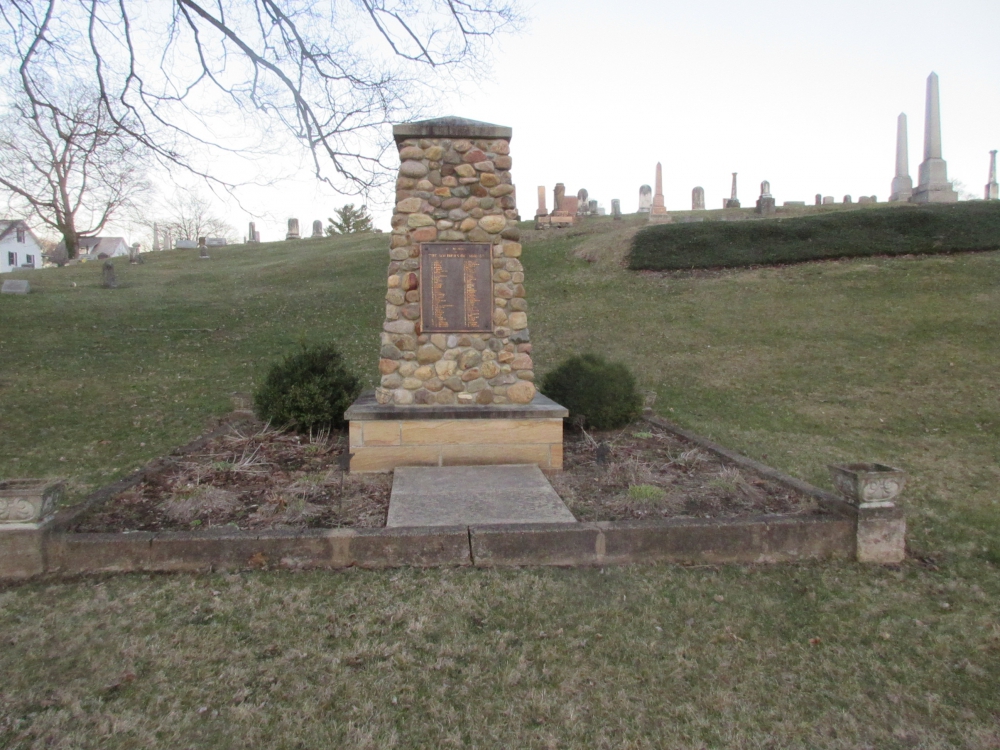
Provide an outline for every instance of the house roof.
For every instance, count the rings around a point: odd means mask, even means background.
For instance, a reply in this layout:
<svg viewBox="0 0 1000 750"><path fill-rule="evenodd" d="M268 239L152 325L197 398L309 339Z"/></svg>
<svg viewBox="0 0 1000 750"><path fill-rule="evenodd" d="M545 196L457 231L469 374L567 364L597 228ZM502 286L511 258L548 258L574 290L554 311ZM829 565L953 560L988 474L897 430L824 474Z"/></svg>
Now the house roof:
<svg viewBox="0 0 1000 750"><path fill-rule="evenodd" d="M0 222L0 241L2 241L10 232L15 230L18 226L22 226L26 230L30 232L30 229L27 225L24 220L18 219L2 219Z"/></svg>
<svg viewBox="0 0 1000 750"><path fill-rule="evenodd" d="M128 244L123 237L78 237L78 253L87 255L98 254L105 252L109 254L120 244L123 244L127 250ZM63 239L57 246L57 250L65 250L65 242Z"/></svg>

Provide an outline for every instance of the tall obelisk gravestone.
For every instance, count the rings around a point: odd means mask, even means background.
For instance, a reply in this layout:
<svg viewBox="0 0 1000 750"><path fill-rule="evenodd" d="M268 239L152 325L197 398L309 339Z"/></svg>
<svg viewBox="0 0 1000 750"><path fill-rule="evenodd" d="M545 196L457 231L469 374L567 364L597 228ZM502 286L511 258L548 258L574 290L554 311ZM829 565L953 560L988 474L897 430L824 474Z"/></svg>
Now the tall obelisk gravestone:
<svg viewBox="0 0 1000 750"><path fill-rule="evenodd" d="M984 196L986 200L996 200L1000 199L1000 186L997 182L996 161L997 150L990 150L990 160L988 182L985 187Z"/></svg>
<svg viewBox="0 0 1000 750"><path fill-rule="evenodd" d="M348 411L353 471L388 471L397 466L534 463L545 469L562 468L562 420L567 410L537 393L528 324L526 290L510 157L511 128L452 117L396 125L393 129L400 160L391 238L379 361L380 383L374 394L363 395Z"/></svg>
<svg viewBox="0 0 1000 750"><path fill-rule="evenodd" d="M908 201L912 194L912 180L909 174L908 147L907 118L905 113L900 113L897 120L896 161L895 176L891 185L890 202L899 202Z"/></svg>
<svg viewBox="0 0 1000 750"><path fill-rule="evenodd" d="M927 80L924 141L924 159L919 168L919 183L909 201L916 203L949 203L958 201L958 197L947 177L947 167L942 155L938 75L932 71Z"/></svg>

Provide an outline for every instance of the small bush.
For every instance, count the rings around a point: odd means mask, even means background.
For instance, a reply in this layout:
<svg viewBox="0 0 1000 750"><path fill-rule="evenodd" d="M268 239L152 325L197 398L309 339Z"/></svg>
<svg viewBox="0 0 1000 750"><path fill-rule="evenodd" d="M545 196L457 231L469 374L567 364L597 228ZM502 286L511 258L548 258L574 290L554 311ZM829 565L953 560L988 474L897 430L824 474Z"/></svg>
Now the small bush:
<svg viewBox="0 0 1000 750"><path fill-rule="evenodd" d="M276 425L289 426L303 432L344 427L344 413L361 392L361 381L344 366L340 352L332 345L303 346L301 351L287 356L272 367L263 383L254 395L254 410L259 417Z"/></svg>
<svg viewBox="0 0 1000 750"><path fill-rule="evenodd" d="M635 378L623 363L610 362L596 354L585 354L569 358L543 378L540 385L541 392L567 408L571 418L579 418L584 425L596 429L611 429L624 426L638 417L641 412L643 400L637 389Z"/></svg>

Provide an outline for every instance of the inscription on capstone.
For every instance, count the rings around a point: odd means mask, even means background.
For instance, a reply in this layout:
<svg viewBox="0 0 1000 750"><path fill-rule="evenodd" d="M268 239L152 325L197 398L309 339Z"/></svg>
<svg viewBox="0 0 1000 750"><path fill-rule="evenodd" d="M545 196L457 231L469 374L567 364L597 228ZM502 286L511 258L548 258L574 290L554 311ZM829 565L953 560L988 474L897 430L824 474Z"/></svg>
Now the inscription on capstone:
<svg viewBox="0 0 1000 750"><path fill-rule="evenodd" d="M425 332L492 332L492 264L490 243L421 243L421 330Z"/></svg>

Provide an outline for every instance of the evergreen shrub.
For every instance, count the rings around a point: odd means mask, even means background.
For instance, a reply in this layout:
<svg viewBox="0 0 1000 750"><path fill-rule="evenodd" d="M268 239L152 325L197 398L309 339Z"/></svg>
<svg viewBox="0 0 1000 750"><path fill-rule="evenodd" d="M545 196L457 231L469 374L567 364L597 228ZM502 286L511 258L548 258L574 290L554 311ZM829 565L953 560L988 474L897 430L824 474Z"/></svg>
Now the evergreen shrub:
<svg viewBox="0 0 1000 750"><path fill-rule="evenodd" d="M637 389L635 378L624 363L611 362L596 354L584 354L571 357L545 375L540 384L541 392L567 408L571 418L579 420L585 426L600 430L622 427L634 420L641 414L643 399Z"/></svg>
<svg viewBox="0 0 1000 750"><path fill-rule="evenodd" d="M272 366L264 381L254 394L254 408L257 415L263 420L305 432L326 429L337 429L345 426L344 413L361 392L361 380L346 368L341 355L333 344L320 345L303 346L301 351L291 354Z"/></svg>

